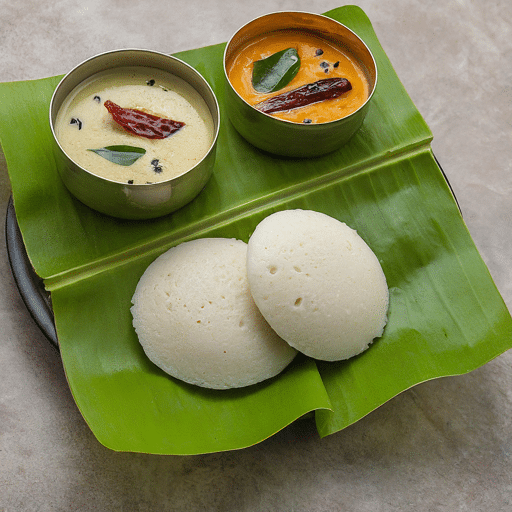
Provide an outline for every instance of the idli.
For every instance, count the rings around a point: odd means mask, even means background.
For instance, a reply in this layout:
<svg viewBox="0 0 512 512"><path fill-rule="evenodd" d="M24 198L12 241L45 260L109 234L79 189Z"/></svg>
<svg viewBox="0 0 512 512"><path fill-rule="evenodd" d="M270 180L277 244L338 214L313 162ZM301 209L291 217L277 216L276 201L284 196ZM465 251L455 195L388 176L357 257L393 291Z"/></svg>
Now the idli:
<svg viewBox="0 0 512 512"><path fill-rule="evenodd" d="M167 251L150 264L140 279L133 296L131 309L134 327L144 351L150 360L168 374L185 382L208 388L223 389L243 387L271 378L281 372L292 360L297 352L274 332L258 310L249 290L246 270L247 244L241 240L222 238L204 238L183 243Z"/></svg>
<svg viewBox="0 0 512 512"><path fill-rule="evenodd" d="M319 212L304 210L284 210L270 215L258 224L248 243L247 269L249 285L253 298L262 314L271 326L282 338L299 351L313 358L330 361L347 359L365 350L375 338L381 336L387 320L389 294L385 276L376 256L356 231L336 219Z"/></svg>

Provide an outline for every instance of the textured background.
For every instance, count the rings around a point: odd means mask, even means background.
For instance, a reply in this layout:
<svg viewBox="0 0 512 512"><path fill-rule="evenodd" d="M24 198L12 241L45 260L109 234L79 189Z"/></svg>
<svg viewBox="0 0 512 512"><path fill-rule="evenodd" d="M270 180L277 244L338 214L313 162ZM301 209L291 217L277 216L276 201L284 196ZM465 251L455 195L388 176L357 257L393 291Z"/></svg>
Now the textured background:
<svg viewBox="0 0 512 512"><path fill-rule="evenodd" d="M468 375L427 382L405 392L344 431L320 441L311 423L297 422L265 442L241 451L188 457L173 457L111 452L98 443L83 420L69 392L60 359L34 324L18 293L11 274L3 235L0 239L0 489L0 512L49 511L196 511L347 511L370 512L407 511L512 511L512 355L510 351ZM469 230L510 311L512 302L512 4L507 0L386 0L353 1L364 9L404 85L434 133L433 149L452 185ZM257 15L279 10L303 10L321 13L341 5L331 0L293 1L189 0L185 2L158 0L57 0L53 2L0 0L0 81L32 79L61 74L95 53L122 47L143 47L170 53L224 42L242 25ZM0 151L0 216L3 222L10 189L5 160Z"/></svg>

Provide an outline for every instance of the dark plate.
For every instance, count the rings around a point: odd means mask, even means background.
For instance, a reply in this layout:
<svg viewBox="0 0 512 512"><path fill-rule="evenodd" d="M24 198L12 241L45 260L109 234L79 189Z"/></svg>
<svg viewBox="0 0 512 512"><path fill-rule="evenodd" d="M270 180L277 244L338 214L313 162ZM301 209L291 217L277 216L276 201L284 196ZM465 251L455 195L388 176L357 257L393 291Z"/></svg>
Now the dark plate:
<svg viewBox="0 0 512 512"><path fill-rule="evenodd" d="M21 233L17 221L14 205L11 197L8 203L5 228L6 234L6 244L10 264L14 278L21 296L28 310L41 330L55 348L59 349L50 294L46 291L42 280L35 272L28 257ZM448 184L456 202L460 209L452 188L443 170L436 158L436 161Z"/></svg>
<svg viewBox="0 0 512 512"><path fill-rule="evenodd" d="M59 350L50 294L45 290L42 279L35 273L27 254L21 233L18 224L13 202L11 197L8 203L5 226L7 251L10 264L15 281L21 296L28 310L41 330L55 348Z"/></svg>

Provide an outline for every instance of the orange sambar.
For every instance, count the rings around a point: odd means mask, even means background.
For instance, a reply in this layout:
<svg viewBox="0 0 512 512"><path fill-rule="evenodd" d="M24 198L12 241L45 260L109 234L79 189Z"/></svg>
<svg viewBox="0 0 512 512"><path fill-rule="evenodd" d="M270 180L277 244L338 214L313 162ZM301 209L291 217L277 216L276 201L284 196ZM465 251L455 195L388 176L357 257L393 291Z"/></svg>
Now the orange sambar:
<svg viewBox="0 0 512 512"><path fill-rule="evenodd" d="M347 116L362 106L368 98L369 90L367 79L360 65L351 55L322 38L306 31L290 30L279 30L250 40L240 49L226 66L229 80L236 92L251 105L255 105L271 97L325 78L342 77L348 79L352 86L351 90L337 98L326 100L301 107L271 114L275 117L298 123L308 122L323 123L336 120ZM253 62L266 58L275 53L291 47L296 48L302 63L297 74L290 83L280 90L269 93L259 93L252 86Z"/></svg>

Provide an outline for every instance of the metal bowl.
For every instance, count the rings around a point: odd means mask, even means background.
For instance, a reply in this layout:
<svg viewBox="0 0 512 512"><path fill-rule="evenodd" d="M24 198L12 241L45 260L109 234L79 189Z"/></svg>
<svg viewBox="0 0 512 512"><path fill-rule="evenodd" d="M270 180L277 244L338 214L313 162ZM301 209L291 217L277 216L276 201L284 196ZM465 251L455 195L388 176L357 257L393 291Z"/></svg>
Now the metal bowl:
<svg viewBox="0 0 512 512"><path fill-rule="evenodd" d="M274 154L295 157L311 157L323 155L339 148L349 140L359 129L367 112L377 84L377 67L372 53L363 41L351 30L337 21L322 15L293 11L284 11L264 15L253 20L242 27L232 36L225 49L223 62L226 94L226 111L231 122L237 131L248 141L257 147ZM279 30L294 30L307 31L339 47L356 59L364 71L369 85L369 94L365 103L357 110L348 116L331 122L306 124L286 121L261 112L252 106L241 97L231 84L228 77L229 64L243 46L254 37L270 34Z"/></svg>
<svg viewBox="0 0 512 512"><path fill-rule="evenodd" d="M51 99L49 114L58 171L66 187L79 200L93 209L112 216L127 219L148 219L168 214L182 207L196 197L206 184L212 173L215 159L220 120L220 114L217 100L207 81L193 68L184 62L172 56L149 50L135 49L124 49L111 51L97 55L83 62L65 75L56 88ZM54 126L58 112L64 101L74 88L92 75L104 71L127 66L139 66L156 68L170 73L188 82L204 99L211 113L214 129L213 141L206 155L193 167L176 177L165 181L148 184L132 184L109 180L94 174L94 169L85 169L72 160L63 149L57 139Z"/></svg>

